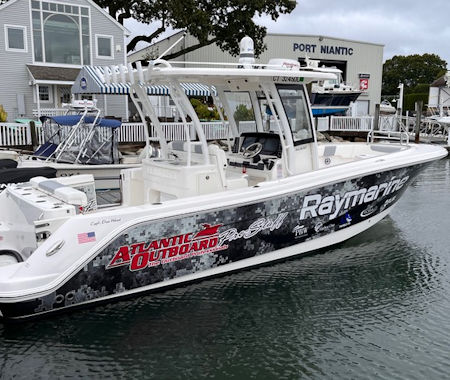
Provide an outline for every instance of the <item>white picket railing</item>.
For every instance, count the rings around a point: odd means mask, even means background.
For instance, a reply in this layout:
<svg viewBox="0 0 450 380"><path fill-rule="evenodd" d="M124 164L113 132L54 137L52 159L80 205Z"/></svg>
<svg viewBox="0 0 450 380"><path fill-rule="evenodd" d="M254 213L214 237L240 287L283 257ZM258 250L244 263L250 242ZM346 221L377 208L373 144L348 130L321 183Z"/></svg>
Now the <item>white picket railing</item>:
<svg viewBox="0 0 450 380"><path fill-rule="evenodd" d="M122 123L122 124L117 133L119 143L120 142L141 142L145 141L145 131L143 123Z"/></svg>
<svg viewBox="0 0 450 380"><path fill-rule="evenodd" d="M318 118L318 126L323 131L328 130L327 126L329 121L329 130L334 131L349 131L368 132L373 129L373 116L345 117L347 116L330 116L332 117ZM0 123L0 146L10 146L31 145L31 136L28 124L4 123ZM123 123L118 131L118 141L130 143L145 142L145 128L143 123ZM202 127L207 140L220 139L228 138L229 128L228 122L224 126L222 122L202 122ZM167 141L182 140L186 140L185 130L182 123L160 123ZM380 116L379 131L394 131L398 129L397 119L392 116ZM255 127L254 120L249 122L240 122L239 127L242 130L254 131ZM37 131L38 141L41 145L44 141L43 132L41 126L37 126ZM188 123L191 140L196 137L192 123ZM150 126L150 137L156 136L156 132L154 126ZM404 120L411 129L410 124L414 122L413 118L409 118L412 120ZM276 130L274 126L271 125L271 130Z"/></svg>
<svg viewBox="0 0 450 380"><path fill-rule="evenodd" d="M367 132L373 129L373 116L361 116L357 117L343 116L331 116L330 123L330 131L358 131Z"/></svg>
<svg viewBox="0 0 450 380"><path fill-rule="evenodd" d="M49 117L65 115L67 113L67 109L61 108L41 108L40 111L40 116L49 116ZM37 109L33 109L32 111L33 117L37 117L36 118L39 116L39 113Z"/></svg>
<svg viewBox="0 0 450 380"><path fill-rule="evenodd" d="M31 136L30 129L28 124L9 123L0 123L0 146L14 146L31 145ZM117 133L118 141L132 143L145 141L145 128L143 123L122 123ZM217 139L225 139L228 135L228 122L224 126L222 122L202 122L202 128L208 140ZM182 140L186 139L184 127L182 123L160 123L166 139L170 141L177 140ZM38 142L40 144L44 143L44 136L42 126L38 125L36 127ZM189 125L191 139L195 138L194 129L191 122ZM155 128L151 125L150 132L150 137L156 136ZM67 133L70 127L67 127L67 131L62 131ZM80 139L84 136L80 132Z"/></svg>
<svg viewBox="0 0 450 380"><path fill-rule="evenodd" d="M30 137L29 129L27 124L11 123L0 123L0 146L13 146L28 145L27 142L31 140L31 135Z"/></svg>

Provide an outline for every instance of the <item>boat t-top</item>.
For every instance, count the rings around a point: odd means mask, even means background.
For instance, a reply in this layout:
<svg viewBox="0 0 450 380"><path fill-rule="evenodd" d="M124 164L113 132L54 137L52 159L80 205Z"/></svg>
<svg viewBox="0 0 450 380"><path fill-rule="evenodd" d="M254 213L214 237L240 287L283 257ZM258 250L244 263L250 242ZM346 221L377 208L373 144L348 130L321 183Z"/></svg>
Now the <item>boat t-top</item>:
<svg viewBox="0 0 450 380"><path fill-rule="evenodd" d="M317 143L306 86L313 81L335 78L335 73L299 69L288 60L275 60L266 65L253 64L251 41L247 39L240 45L245 57L239 64L175 66L163 60L152 61L147 68L126 66L105 68L105 83L129 85L142 120L150 120L157 132L161 153L159 158L144 157L142 167L123 170L121 174L122 205L99 209L96 204L93 177L88 175L51 179L38 177L25 184L10 185L0 195L0 253L9 264L0 268L0 313L6 319L21 319L157 290L299 255L346 240L362 232L387 216L416 175L431 162L447 155L446 150L438 146L410 144L407 139L373 143L374 133L366 143ZM208 87L224 128L229 129L229 138L222 141L207 141L199 119L180 83L200 83ZM167 142L145 88L148 84L167 86L184 125L183 140Z"/></svg>

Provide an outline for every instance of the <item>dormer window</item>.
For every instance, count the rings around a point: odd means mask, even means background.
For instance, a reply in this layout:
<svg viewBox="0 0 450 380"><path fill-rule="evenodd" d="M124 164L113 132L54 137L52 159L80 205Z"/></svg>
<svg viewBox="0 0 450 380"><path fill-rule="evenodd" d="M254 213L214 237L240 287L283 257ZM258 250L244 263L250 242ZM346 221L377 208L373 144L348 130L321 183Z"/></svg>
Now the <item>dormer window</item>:
<svg viewBox="0 0 450 380"><path fill-rule="evenodd" d="M5 34L6 50L16 52L28 52L27 46L26 33L26 27L22 26L8 25L4 25Z"/></svg>
<svg viewBox="0 0 450 380"><path fill-rule="evenodd" d="M89 8L65 4L33 0L32 5L33 36L34 46L34 57L36 62L78 65L89 65L91 61L90 42L90 27Z"/></svg>

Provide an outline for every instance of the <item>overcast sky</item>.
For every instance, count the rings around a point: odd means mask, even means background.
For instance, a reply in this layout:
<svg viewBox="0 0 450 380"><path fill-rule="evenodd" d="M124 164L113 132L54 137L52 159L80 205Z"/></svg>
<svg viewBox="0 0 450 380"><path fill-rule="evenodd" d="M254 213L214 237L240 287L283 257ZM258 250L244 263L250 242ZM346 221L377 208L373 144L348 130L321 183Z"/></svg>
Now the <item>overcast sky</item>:
<svg viewBox="0 0 450 380"><path fill-rule="evenodd" d="M450 27L448 20L450 5L449 0L432 0L424 1L402 0L298 0L296 9L290 15L283 15L275 22L268 17L262 17L256 22L266 26L269 33L280 33L322 35L332 37L384 44L384 58L388 59L395 55L402 55L430 53L436 53L443 59L450 63L450 49L448 45L450 34ZM139 24L133 21L127 21L126 26L135 35L142 32L147 33L151 28Z"/></svg>

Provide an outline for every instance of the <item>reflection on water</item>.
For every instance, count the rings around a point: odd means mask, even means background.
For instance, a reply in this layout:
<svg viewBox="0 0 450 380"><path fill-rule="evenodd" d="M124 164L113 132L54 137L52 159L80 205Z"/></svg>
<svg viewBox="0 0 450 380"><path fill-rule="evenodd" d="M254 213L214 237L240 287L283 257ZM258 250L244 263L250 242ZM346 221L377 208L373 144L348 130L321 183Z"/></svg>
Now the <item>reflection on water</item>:
<svg viewBox="0 0 450 380"><path fill-rule="evenodd" d="M0 370L3 377L28 377L31 371L43 378L68 376L105 378L109 377L202 378L209 377L232 378L360 378L443 379L450 373L449 351L450 329L447 317L450 313L449 226L450 199L448 195L450 186L449 159L432 165L407 192L391 216L359 236L332 248L301 259L295 259L210 280L157 294L39 321L21 324L0 326Z"/></svg>

